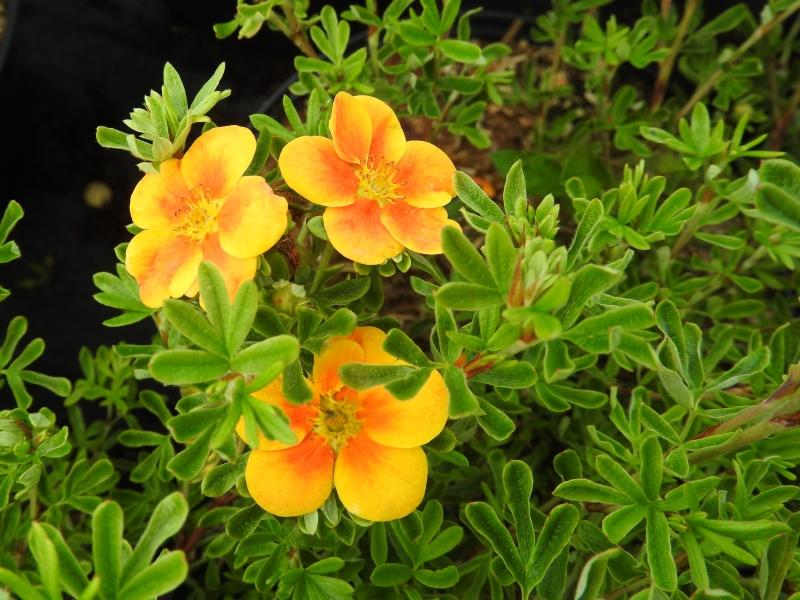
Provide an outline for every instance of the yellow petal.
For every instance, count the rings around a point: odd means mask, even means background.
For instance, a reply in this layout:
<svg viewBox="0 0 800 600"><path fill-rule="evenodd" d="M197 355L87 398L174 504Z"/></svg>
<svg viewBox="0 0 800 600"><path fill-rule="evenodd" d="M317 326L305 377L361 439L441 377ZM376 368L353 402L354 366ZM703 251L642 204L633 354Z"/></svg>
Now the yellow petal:
<svg viewBox="0 0 800 600"><path fill-rule="evenodd" d="M172 159L161 163L159 173L145 174L133 190L130 203L130 211L133 222L139 227L145 229L151 229L156 228L167 229L180 224L178 213L183 208L189 192L181 174L180 160Z"/></svg>
<svg viewBox="0 0 800 600"><path fill-rule="evenodd" d="M346 339L337 339L329 342L315 360L313 367L312 378L315 388L320 395L329 394L340 389L342 385L338 372L339 368L344 364L364 361L364 351L357 343Z"/></svg>
<svg viewBox="0 0 800 600"><path fill-rule="evenodd" d="M249 493L259 506L271 514L283 517L298 516L310 513L322 506L332 491L334 456L333 451L322 438L312 433L299 444L286 449L270 451L254 450L250 453L245 471L245 478Z"/></svg>
<svg viewBox="0 0 800 600"><path fill-rule="evenodd" d="M140 286L140 296L143 303L151 307L160 307L168 297L179 297L185 294L195 281L198 269L203 257L199 244L187 237L177 236L169 230L156 229L139 232L130 242L126 251L126 268Z"/></svg>
<svg viewBox="0 0 800 600"><path fill-rule="evenodd" d="M398 242L410 250L423 254L442 254L441 237L442 228L448 223L447 212L443 207L427 208L417 208L399 200L381 209L380 218L383 225Z"/></svg>
<svg viewBox="0 0 800 600"><path fill-rule="evenodd" d="M253 393L252 396L268 404L281 408L289 419L289 424L297 439L294 444L286 444L277 440L267 439L259 429L258 433L259 443L258 450L269 451L287 448L299 444L311 430L313 420L317 414L315 399L306 404L299 405L288 402L284 397L282 391L282 377L278 377L265 387ZM246 441L244 418L240 418L236 426L236 431L240 438Z"/></svg>
<svg viewBox="0 0 800 600"><path fill-rule="evenodd" d="M342 504L354 515L373 521L387 521L401 518L413 512L423 499L427 480L428 464L422 448L392 448L380 445L362 434L349 439L337 457L334 469L334 484Z"/></svg>
<svg viewBox="0 0 800 600"><path fill-rule="evenodd" d="M221 272L231 301L233 301L241 285L255 276L258 261L257 257L245 258L238 258L229 254L221 247L218 234L213 234L206 237L202 244L202 258L215 264Z"/></svg>
<svg viewBox="0 0 800 600"><path fill-rule="evenodd" d="M372 139L369 151L369 157L373 163L398 162L406 152L406 139L400 123L394 111L385 102L370 96L362 95L354 97L361 109L369 115L372 123Z"/></svg>
<svg viewBox="0 0 800 600"><path fill-rule="evenodd" d="M373 388L361 392L359 396L360 406L356 416L362 423L363 431L376 442L387 446L399 448L408 448L422 445L429 442L443 430L448 417L449 394L441 376L437 371L433 371L424 385L414 397L408 400L398 400L382 387Z"/></svg>
<svg viewBox="0 0 800 600"><path fill-rule="evenodd" d="M364 358L362 362L378 364L392 364L400 362L396 358L385 351L382 346L387 334L375 327L371 326L356 327L347 338L352 340L359 344L364 350Z"/></svg>
<svg viewBox="0 0 800 600"><path fill-rule="evenodd" d="M357 163L364 162L369 154L373 134L372 123L368 113L364 111L360 102L347 92L339 92L334 99L329 124L335 150L340 158L349 163Z"/></svg>
<svg viewBox="0 0 800 600"><path fill-rule="evenodd" d="M336 250L345 257L361 264L372 265L380 264L403 251L403 247L389 232L381 221L381 210L375 202L367 200L358 200L353 205L342 207L328 207L323 214L323 221L328 238Z"/></svg>
<svg viewBox="0 0 800 600"><path fill-rule="evenodd" d="M219 237L222 248L231 255L240 258L248 258L260 255L275 244L283 234L286 229L288 221L287 203L285 199L274 194L264 178L256 176L247 176L239 180L225 201L218 216Z"/></svg>
<svg viewBox="0 0 800 600"><path fill-rule="evenodd" d="M249 129L239 126L225 126L211 129L201 135L190 147L181 162L181 170L187 185L190 189L201 187L210 198L221 198L228 194L245 172L253 158L256 147L255 137Z"/></svg>
<svg viewBox="0 0 800 600"><path fill-rule="evenodd" d="M408 204L422 208L429 208L443 206L449 202L455 194L453 180L455 173L455 167L449 157L441 150L427 141L407 141L405 153L397 165L397 169L394 179L398 186L397 191Z"/></svg>
<svg viewBox="0 0 800 600"><path fill-rule="evenodd" d="M325 206L346 206L354 203L358 187L358 183L353 165L342 160L338 155L331 140L320 136L302 136L290 141L282 150L278 161L281 174L288 186L312 203Z"/></svg>

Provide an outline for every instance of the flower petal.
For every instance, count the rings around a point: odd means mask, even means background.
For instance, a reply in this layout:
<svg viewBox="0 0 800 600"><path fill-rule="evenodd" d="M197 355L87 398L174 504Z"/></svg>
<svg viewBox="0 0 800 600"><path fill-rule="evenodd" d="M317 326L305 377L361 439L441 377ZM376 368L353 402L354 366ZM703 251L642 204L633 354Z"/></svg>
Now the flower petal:
<svg viewBox="0 0 800 600"><path fill-rule="evenodd" d="M345 257L361 264L372 265L380 264L403 251L403 247L389 232L381 221L381 210L375 202L366 200L357 200L353 205L344 207L328 207L323 214L323 221L328 238L336 250Z"/></svg>
<svg viewBox="0 0 800 600"><path fill-rule="evenodd" d="M353 166L339 158L330 139L318 136L302 136L290 141L282 150L278 161L281 174L288 186L312 203L324 206L346 206L354 203L358 187L358 183Z"/></svg>
<svg viewBox="0 0 800 600"><path fill-rule="evenodd" d="M257 257L245 258L238 258L229 254L221 247L218 234L214 233L206 237L202 244L203 259L207 260L215 264L222 273L231 301L234 299L241 285L255 276L258 259Z"/></svg>
<svg viewBox="0 0 800 600"><path fill-rule="evenodd" d="M359 344L364 350L364 357L363 362L378 364L393 364L399 362L398 359L386 352L382 347L383 343L386 338L386 333L376 327L370 326L356 327L347 338L352 340Z"/></svg>
<svg viewBox="0 0 800 600"><path fill-rule="evenodd" d="M171 159L161 163L159 173L145 174L134 189L130 200L130 212L134 224L144 229L169 228L180 223L177 213L184 205L189 192L181 173L181 160Z"/></svg>
<svg viewBox="0 0 800 600"><path fill-rule="evenodd" d="M286 444L280 441L267 439L259 429L258 435L259 441L258 450L269 451L283 449L294 446L302 442L311 430L313 418L317 415L317 411L312 401L306 404L297 405L286 401L282 392L282 377L278 377L265 387L253 393L252 396L268 404L281 408L288 417L290 426L298 440L293 444ZM244 419L240 418L236 426L236 431L241 439L246 440Z"/></svg>
<svg viewBox="0 0 800 600"><path fill-rule="evenodd" d="M165 299L184 295L196 279L198 269L203 256L199 244L187 237L177 236L169 230L153 229L140 232L130 242L126 251L126 268L138 283L142 302L151 307L160 307Z"/></svg>
<svg viewBox="0 0 800 600"><path fill-rule="evenodd" d="M449 202L455 194L453 180L456 169L449 157L441 150L428 142L415 140L407 142L405 152L398 164L394 180L398 185L397 192L403 195L404 199L408 204L422 208L427 208L443 206Z"/></svg>
<svg viewBox="0 0 800 600"><path fill-rule="evenodd" d="M275 244L284 233L288 221L286 200L274 194L264 179L258 176L248 176L240 179L225 201L218 216L219 236L221 246L227 253L239 258L247 258L260 255Z"/></svg>
<svg viewBox="0 0 800 600"><path fill-rule="evenodd" d="M357 163L364 162L368 157L373 134L372 120L365 111L361 102L347 92L339 92L334 98L329 126L336 152L341 159L349 163Z"/></svg>
<svg viewBox="0 0 800 600"><path fill-rule="evenodd" d="M349 512L359 517L373 521L387 521L401 518L411 513L420 503L424 495L427 480L428 466L426 456L421 448L391 448L378 444L365 435L361 434L349 439L338 455L334 469L334 484L340 499Z"/></svg>
<svg viewBox="0 0 800 600"><path fill-rule="evenodd" d="M428 379L416 396L408 400L398 400L382 387L374 388L361 392L359 397L361 405L356 417L362 422L363 431L376 442L390 447L405 448L420 446L432 440L442 431L448 418L449 394L441 376L437 371L433 371Z"/></svg>
<svg viewBox="0 0 800 600"><path fill-rule="evenodd" d="M208 195L213 198L221 198L227 194L243 175L253 158L256 147L255 137L249 129L239 126L225 126L211 129L201 135L191 146L182 159L181 169L188 188L203 187Z"/></svg>
<svg viewBox="0 0 800 600"><path fill-rule="evenodd" d="M298 516L310 513L322 506L332 491L334 456L333 451L322 438L312 433L299 444L286 449L270 451L255 450L251 451L245 470L245 478L250 495L264 510L274 515L283 517Z"/></svg>
<svg viewBox="0 0 800 600"><path fill-rule="evenodd" d="M374 97L363 95L354 97L360 106L361 110L366 111L372 121L372 139L369 151L369 157L374 163L387 162L399 162L406 151L406 139L399 120L391 107L384 102Z"/></svg>
<svg viewBox="0 0 800 600"><path fill-rule="evenodd" d="M380 218L381 222L391 235L395 239L409 249L422 254L437 254L442 253L441 238L441 232L448 220L446 211L443 207L429 208L417 208L399 200L381 209Z"/></svg>
<svg viewBox="0 0 800 600"><path fill-rule="evenodd" d="M364 362L364 350L356 342L346 339L337 339L329 342L316 358L313 366L312 377L315 389L321 395L328 394L340 389L342 385L338 372L339 367L344 364L356 362Z"/></svg>

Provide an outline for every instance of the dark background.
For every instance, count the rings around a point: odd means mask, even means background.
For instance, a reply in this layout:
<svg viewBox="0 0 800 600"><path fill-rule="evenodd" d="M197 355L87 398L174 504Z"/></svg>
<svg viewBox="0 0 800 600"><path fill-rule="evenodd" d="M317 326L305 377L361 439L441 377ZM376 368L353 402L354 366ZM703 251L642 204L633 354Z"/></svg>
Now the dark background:
<svg viewBox="0 0 800 600"><path fill-rule="evenodd" d="M19 200L27 213L12 235L22 249L22 259L0 267L0 284L12 290L12 296L0 305L0 328L15 314L24 314L30 321L29 337L42 336L49 347L35 367L42 372L74 378L80 375L76 354L81 347L120 342L147 342L154 329L149 321L115 330L100 324L117 313L94 302L93 273L115 269L114 246L129 239L127 231L129 194L140 177L135 160L125 152L102 149L95 142L95 129L99 124L125 129L121 122L151 88L160 88L164 61L170 61L181 73L190 98L223 60L228 64L221 87L233 89L233 94L212 111L216 122L246 124L248 115L262 109L265 100L293 73L292 60L298 52L281 34L263 29L253 40L215 39L212 24L231 19L235 11L235 0L198 1L187 0L15 0L19 7L10 50L4 65L0 65L0 110L4 151L0 173L0 208L9 198ZM549 1L492 0L488 2L463 2L465 8L482 5L493 11L533 14L546 11ZM110 188L112 198L103 208L92 208L83 197L90 182L102 182ZM488 38L500 36L508 19L475 19L474 31ZM638 2L616 2L609 8L624 20L639 14ZM707 15L722 11L730 3L706 1L704 5ZM312 11L329 2L341 10L353 1L312 1ZM0 406L11 401L0 394ZM763 2L753 2L755 15Z"/></svg>

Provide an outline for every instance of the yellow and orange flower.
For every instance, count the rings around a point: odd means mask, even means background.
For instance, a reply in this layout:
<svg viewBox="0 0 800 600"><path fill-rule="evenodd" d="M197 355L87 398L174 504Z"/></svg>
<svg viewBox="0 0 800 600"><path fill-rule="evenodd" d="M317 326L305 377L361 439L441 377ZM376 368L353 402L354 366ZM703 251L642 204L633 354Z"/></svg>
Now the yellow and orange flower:
<svg viewBox="0 0 800 600"><path fill-rule="evenodd" d="M406 516L418 506L425 492L428 469L425 453L420 446L430 441L442 431L447 420L449 395L440 373L434 371L416 396L406 401L396 400L382 386L360 391L342 385L338 372L339 366L349 363L399 364L398 360L381 349L385 334L375 327L359 327L348 337L331 340L314 362L311 384L314 398L306 405L289 404L282 395L280 378L253 395L262 401L281 407L286 413L297 439L293 446L261 437L259 447L251 451L245 471L245 479L251 496L265 510L277 516L300 516L320 508L335 488L342 503L353 515L372 521L388 521ZM244 425L241 420L236 431L244 438Z"/></svg>
<svg viewBox="0 0 800 600"><path fill-rule="evenodd" d="M336 250L353 261L370 265L379 264L407 249L424 254L442 253L440 238L442 229L448 221L445 206L454 195L453 182L455 167L447 155L437 147L425 141L407 141L397 116L387 104L371 96L352 96L344 91L335 96L329 125L332 139L319 136L302 136L290 141L283 149L278 160L281 174L288 185L311 202L324 206L323 222L329 239Z"/></svg>
<svg viewBox="0 0 800 600"><path fill-rule="evenodd" d="M274 194L263 178L258 176L243 176L255 153L256 139L245 127L227 126L212 129L201 135L181 159L172 159L162 162L158 174L146 174L137 185L131 197L130 210L134 224L143 229L129 244L126 254L126 268L139 284L142 303L159 308L166 298L197 294L197 269L204 259L214 263L222 273L229 293L232 299L242 283L255 277L258 256L278 242L288 225L287 200Z"/></svg>

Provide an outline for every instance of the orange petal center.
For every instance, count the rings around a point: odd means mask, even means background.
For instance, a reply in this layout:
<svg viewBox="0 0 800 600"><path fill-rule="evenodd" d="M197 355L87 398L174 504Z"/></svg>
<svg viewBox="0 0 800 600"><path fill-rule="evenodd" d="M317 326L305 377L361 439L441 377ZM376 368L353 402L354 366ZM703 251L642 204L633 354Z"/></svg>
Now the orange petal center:
<svg viewBox="0 0 800 600"><path fill-rule="evenodd" d="M210 234L215 232L218 228L217 219L223 204L223 199L213 198L203 186L192 189L184 199L182 206L175 211L175 217L181 222L173 229L180 235L185 236L197 241L202 241Z"/></svg>
<svg viewBox="0 0 800 600"><path fill-rule="evenodd" d="M324 395L320 398L318 413L313 422L313 431L325 440L337 454L347 441L361 430L362 424L356 416L359 406L357 400L357 394L348 388L343 388L334 394Z"/></svg>
<svg viewBox="0 0 800 600"><path fill-rule="evenodd" d="M403 196L398 190L401 185L394 180L397 172L396 164L392 162L377 161L370 159L356 167L356 172L358 183L358 194L361 198L375 201L382 207L402 198Z"/></svg>

